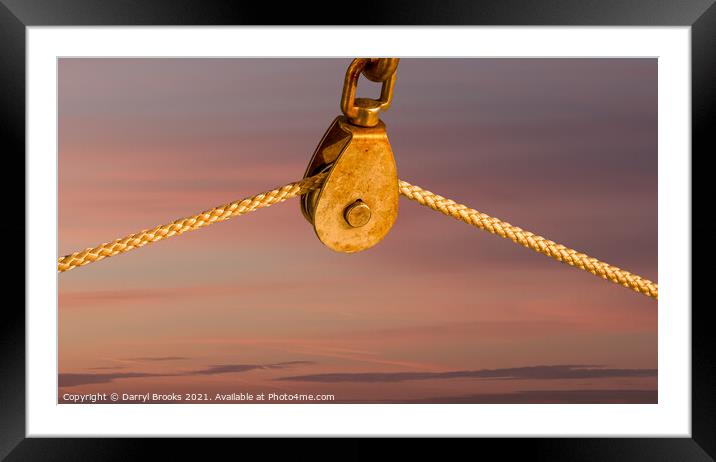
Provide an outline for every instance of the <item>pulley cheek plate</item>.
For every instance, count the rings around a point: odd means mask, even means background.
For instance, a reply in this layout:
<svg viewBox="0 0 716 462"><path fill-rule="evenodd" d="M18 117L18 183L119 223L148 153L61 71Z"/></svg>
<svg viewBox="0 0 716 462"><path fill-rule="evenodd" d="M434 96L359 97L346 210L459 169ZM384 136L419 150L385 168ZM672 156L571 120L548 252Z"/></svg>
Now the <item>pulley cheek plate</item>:
<svg viewBox="0 0 716 462"><path fill-rule="evenodd" d="M347 253L357 252L374 246L384 238L396 220L398 209L398 180L396 166L383 122L379 121L375 127L363 127L351 124L344 116L339 116L334 121L322 139L311 160L304 177L308 177L327 170L328 176L320 189L304 195L301 201L301 208L304 215L313 225L318 238L327 246L336 251ZM346 213L360 204L360 218L358 222Z"/></svg>

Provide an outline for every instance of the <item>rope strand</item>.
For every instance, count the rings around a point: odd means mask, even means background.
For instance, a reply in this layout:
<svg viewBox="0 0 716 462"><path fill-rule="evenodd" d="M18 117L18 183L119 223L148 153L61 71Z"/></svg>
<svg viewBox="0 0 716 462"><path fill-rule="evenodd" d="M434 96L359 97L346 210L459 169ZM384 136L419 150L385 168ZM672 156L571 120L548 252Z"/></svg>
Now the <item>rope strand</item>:
<svg viewBox="0 0 716 462"><path fill-rule="evenodd" d="M210 209L194 216L189 217L131 235L68 255L58 259L58 272L62 272L141 247L145 245L194 230L238 216L243 215L263 207L268 207L320 187L327 174L322 173L296 182L290 183L282 187L237 201Z"/></svg>
<svg viewBox="0 0 716 462"><path fill-rule="evenodd" d="M400 194L425 206L478 228L500 236L545 255L631 289L644 295L658 299L658 284L532 233L411 184L400 180L399 185ZM328 173L322 173L296 182L290 183L282 187L208 210L202 213L134 234L68 255L58 259L58 272L63 272L152 243L254 211L260 208L267 207L320 188Z"/></svg>
<svg viewBox="0 0 716 462"><path fill-rule="evenodd" d="M589 272L599 277L621 285L658 300L658 286L651 281L554 242L545 238L490 216L401 180L399 184L400 194L425 206L478 228L511 240L516 243L567 264Z"/></svg>

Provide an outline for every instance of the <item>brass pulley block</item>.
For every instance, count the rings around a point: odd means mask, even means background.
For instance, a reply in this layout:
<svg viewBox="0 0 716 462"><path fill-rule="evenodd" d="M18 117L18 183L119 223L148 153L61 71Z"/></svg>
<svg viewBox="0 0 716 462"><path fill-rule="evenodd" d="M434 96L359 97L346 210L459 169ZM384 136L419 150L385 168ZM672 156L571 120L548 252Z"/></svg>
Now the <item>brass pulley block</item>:
<svg viewBox="0 0 716 462"><path fill-rule="evenodd" d="M326 171L328 175L321 188L301 197L301 210L308 221L312 224L319 239L328 247L339 252L352 253L370 248L382 240L396 221L398 209L398 178L395 162L386 132L385 124L379 118L381 112L387 110L391 104L398 62L398 58L356 58L349 66L346 73L341 102L341 109L344 115L336 118L326 132L313 155L305 173L304 178ZM356 98L357 83L361 74L373 81L382 82L380 99Z"/></svg>

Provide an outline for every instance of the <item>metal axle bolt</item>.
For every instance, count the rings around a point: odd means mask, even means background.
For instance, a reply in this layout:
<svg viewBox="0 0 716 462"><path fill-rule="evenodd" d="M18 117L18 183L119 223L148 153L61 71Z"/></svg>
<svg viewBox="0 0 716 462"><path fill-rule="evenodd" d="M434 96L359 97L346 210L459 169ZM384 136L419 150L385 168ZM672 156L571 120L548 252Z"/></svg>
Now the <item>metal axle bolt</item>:
<svg viewBox="0 0 716 462"><path fill-rule="evenodd" d="M356 228L364 226L370 221L371 215L370 207L361 200L359 199L345 208L344 217L347 223L352 227Z"/></svg>

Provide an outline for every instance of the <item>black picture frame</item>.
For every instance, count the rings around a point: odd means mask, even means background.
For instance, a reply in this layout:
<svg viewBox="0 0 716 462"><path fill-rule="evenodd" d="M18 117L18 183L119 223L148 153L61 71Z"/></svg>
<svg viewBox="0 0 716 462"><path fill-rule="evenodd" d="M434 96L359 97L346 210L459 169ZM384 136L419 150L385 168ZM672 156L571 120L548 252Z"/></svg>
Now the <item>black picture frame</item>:
<svg viewBox="0 0 716 462"><path fill-rule="evenodd" d="M714 98L716 91L716 0L600 0L562 0L418 1L406 2L382 0L339 5L334 3L213 2L205 0L0 0L0 112L0 128L7 177L19 177L19 169L10 168L7 161L25 159L25 34L27 26L198 25L464 25L691 26L692 90L692 159L716 153L712 126L716 117ZM554 460L643 460L654 461L713 460L716 456L716 362L708 317L709 307L692 304L692 438L553 438L460 440L439 452L444 457L454 451L473 451L474 455L494 453L509 459L519 455ZM12 461L43 460L135 460L160 449L165 459L177 455L215 458L224 449L239 448L244 455L248 441L212 440L211 453L196 447L205 445L207 440L192 443L184 439L80 438L25 438L25 312L20 303L4 303L0 325L0 459ZM428 454L423 441L413 440L394 448L377 450L369 447L368 440L333 440L331 450L325 445L322 451L309 450L304 441L268 446L265 441L250 444L274 456L283 451L293 456L328 457L339 460L388 456L404 458L412 453ZM17 210L17 189L8 180L6 198L11 198L12 209ZM18 234L12 221L5 227ZM13 275L21 272L11 268Z"/></svg>

